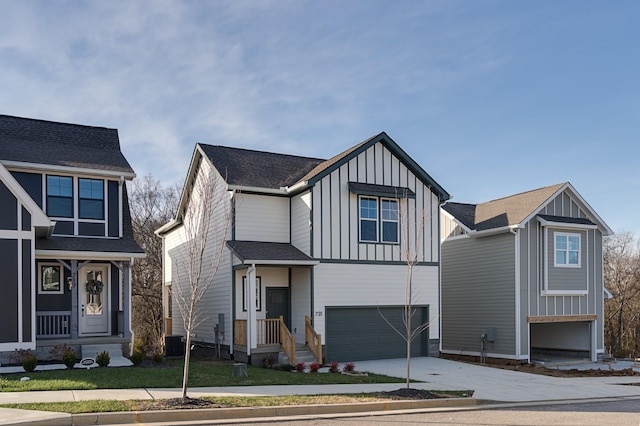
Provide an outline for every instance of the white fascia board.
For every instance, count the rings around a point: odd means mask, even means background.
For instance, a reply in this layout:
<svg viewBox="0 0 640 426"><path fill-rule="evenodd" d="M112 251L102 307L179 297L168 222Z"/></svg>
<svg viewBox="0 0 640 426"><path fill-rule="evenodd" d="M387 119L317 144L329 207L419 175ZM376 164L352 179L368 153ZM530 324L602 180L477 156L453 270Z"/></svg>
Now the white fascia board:
<svg viewBox="0 0 640 426"><path fill-rule="evenodd" d="M572 223L549 221L542 218L538 217L538 221L540 222L542 226L546 226L555 228L578 229L596 229L599 227L596 225L592 225Z"/></svg>
<svg viewBox="0 0 640 426"><path fill-rule="evenodd" d="M0 166L0 179L4 182L8 188L31 214L31 221L32 226L37 227L53 228L55 225L55 221L51 221L50 219L18 182L9 171L6 167Z"/></svg>
<svg viewBox="0 0 640 426"><path fill-rule="evenodd" d="M285 189L280 189L257 187L237 185L228 185L228 190L240 192L240 193L245 192L259 193L279 195L288 195L288 191Z"/></svg>
<svg viewBox="0 0 640 426"><path fill-rule="evenodd" d="M542 290L541 293L542 296L584 296L588 294L588 290Z"/></svg>
<svg viewBox="0 0 640 426"><path fill-rule="evenodd" d="M65 166L50 165L37 163L31 163L12 161L1 161L6 167L15 170L22 169L20 170L25 170L57 172L63 172L71 174L77 174L98 176L123 177L127 180L131 180L136 177L136 173L89 168L85 168Z"/></svg>
<svg viewBox="0 0 640 426"><path fill-rule="evenodd" d="M297 192L295 191L301 190L308 186L308 181L301 181L289 187L289 186L281 188L282 189L286 191L288 193Z"/></svg>
<svg viewBox="0 0 640 426"><path fill-rule="evenodd" d="M489 229L481 231L471 231L468 235L473 238L477 238L487 236L514 231L521 227L518 225L512 225L510 226L504 226L502 227Z"/></svg>
<svg viewBox="0 0 640 426"><path fill-rule="evenodd" d="M154 234L160 237L161 237L172 230L181 225L183 223L175 219L172 219L167 223L154 231Z"/></svg>
<svg viewBox="0 0 640 426"><path fill-rule="evenodd" d="M76 251L50 250L40 250L36 249L35 254L38 259L64 259L87 260L123 260L127 261L133 258L143 258L147 255L143 253L110 252L98 252Z"/></svg>
<svg viewBox="0 0 640 426"><path fill-rule="evenodd" d="M249 266L250 265L262 266L267 265L275 265L282 266L280 265L302 266L314 266L319 264L320 262L316 260L302 261L280 260L244 260L242 263Z"/></svg>
<svg viewBox="0 0 640 426"><path fill-rule="evenodd" d="M605 300L612 299L614 298L613 294L605 287L603 287Z"/></svg>

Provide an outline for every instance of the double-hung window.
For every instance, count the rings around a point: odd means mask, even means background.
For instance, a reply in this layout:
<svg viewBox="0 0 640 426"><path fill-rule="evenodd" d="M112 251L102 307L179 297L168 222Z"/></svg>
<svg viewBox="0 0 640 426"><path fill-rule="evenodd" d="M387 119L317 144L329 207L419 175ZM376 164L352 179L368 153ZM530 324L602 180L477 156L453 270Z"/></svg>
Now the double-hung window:
<svg viewBox="0 0 640 426"><path fill-rule="evenodd" d="M66 176L59 176L47 175L47 214L52 217L73 217L74 213L73 194L73 181L72 177Z"/></svg>
<svg viewBox="0 0 640 426"><path fill-rule="evenodd" d="M380 199L381 209L381 240L385 243L398 243L398 221L399 217L398 212L398 201L389 199Z"/></svg>
<svg viewBox="0 0 640 426"><path fill-rule="evenodd" d="M360 242L367 242L399 243L399 224L398 201L394 199L361 196L360 199Z"/></svg>
<svg viewBox="0 0 640 426"><path fill-rule="evenodd" d="M378 199L371 197L360 197L360 240L366 242L378 242Z"/></svg>
<svg viewBox="0 0 640 426"><path fill-rule="evenodd" d="M81 178L79 180L79 218L84 219L95 219L100 220L104 219L104 185L102 180Z"/></svg>
<svg viewBox="0 0 640 426"><path fill-rule="evenodd" d="M554 265L558 267L580 267L581 262L580 261L581 256L580 252L581 242L581 238L580 234L566 233L555 233L555 256Z"/></svg>

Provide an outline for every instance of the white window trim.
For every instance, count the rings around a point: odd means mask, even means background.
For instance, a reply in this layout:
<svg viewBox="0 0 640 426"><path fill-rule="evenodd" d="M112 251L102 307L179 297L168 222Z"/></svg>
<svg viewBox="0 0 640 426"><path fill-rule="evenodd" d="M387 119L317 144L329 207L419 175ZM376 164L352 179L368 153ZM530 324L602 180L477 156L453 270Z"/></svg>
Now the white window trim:
<svg viewBox="0 0 640 426"><path fill-rule="evenodd" d="M92 236L86 236L90 238L108 238L109 231L108 226L108 207L109 203L108 194L108 185L109 179L98 176L84 176L70 175L62 173L42 173L42 186L43 184L42 199L43 211L47 212L47 201L48 197L47 176L60 176L72 178L73 192L73 217L64 217L48 216L55 220L73 223L73 235L61 234L57 234L54 229L54 235L80 237L84 237L79 234L79 223L91 223L104 224L104 235ZM104 219L83 219L79 217L79 205L80 201L79 192L79 179L84 179L101 180L103 183L103 199ZM120 216L120 233L119 237L122 238L122 219ZM119 190L120 200L122 200L121 191L121 184ZM120 210L122 210L122 202L120 202Z"/></svg>
<svg viewBox="0 0 640 426"><path fill-rule="evenodd" d="M64 288L65 284L64 275L64 269L60 263L52 262L38 262L37 265L38 292L38 294L47 295L57 295L64 294ZM54 266L59 268L60 289L56 291L44 291L42 286L43 282L42 271L42 267L47 267L50 266Z"/></svg>
<svg viewBox="0 0 640 426"><path fill-rule="evenodd" d="M397 220L383 219L382 214L382 201L387 201L396 202L398 217L400 213L399 206L400 208L398 199L389 198L385 197L379 197L379 207L380 215L379 213L380 221L380 242L386 244L399 244L400 235L399 222L399 216ZM395 241L387 241L383 240L383 224L386 223L395 223L397 231L396 236L397 237Z"/></svg>
<svg viewBox="0 0 640 426"><path fill-rule="evenodd" d="M580 233L556 232L555 230L553 233L553 251L554 267L563 268L573 268L577 269L581 268L582 246L582 237ZM568 246L569 242L569 237L578 237L578 264L569 264L571 263L561 264L557 263L557 257L556 238L557 236L566 237L567 245L567 249L564 250L567 254L571 251L576 251L574 250L569 250ZM567 263L568 261L568 255L567 257Z"/></svg>
<svg viewBox="0 0 640 426"><path fill-rule="evenodd" d="M359 219L358 224L359 242L364 243L378 243L380 237L379 233L380 221L380 214L379 197L371 196L358 196L358 215ZM361 201L363 199L375 200L376 204L376 219L366 218L362 218ZM363 239L362 234L362 228L361 223L363 220L366 221L375 222L376 236L374 240L369 240Z"/></svg>

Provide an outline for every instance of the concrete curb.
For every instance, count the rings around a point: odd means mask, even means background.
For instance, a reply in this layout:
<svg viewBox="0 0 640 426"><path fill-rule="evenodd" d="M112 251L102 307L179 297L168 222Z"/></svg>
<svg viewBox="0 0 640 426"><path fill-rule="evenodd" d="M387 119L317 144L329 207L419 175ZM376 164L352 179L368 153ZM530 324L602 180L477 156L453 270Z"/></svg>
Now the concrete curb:
<svg viewBox="0 0 640 426"><path fill-rule="evenodd" d="M238 420L262 418L327 415L333 415L376 412L388 412L406 410L416 410L434 408L447 408L476 407L477 401L472 398L453 398L449 399L413 400L399 400L345 404L308 405L261 407L224 408L202 409L163 410L128 412L74 414L70 415L61 413L60 417L55 419L49 418L40 420L30 419L29 425L65 426L70 425L78 426L97 425L134 424L210 421Z"/></svg>

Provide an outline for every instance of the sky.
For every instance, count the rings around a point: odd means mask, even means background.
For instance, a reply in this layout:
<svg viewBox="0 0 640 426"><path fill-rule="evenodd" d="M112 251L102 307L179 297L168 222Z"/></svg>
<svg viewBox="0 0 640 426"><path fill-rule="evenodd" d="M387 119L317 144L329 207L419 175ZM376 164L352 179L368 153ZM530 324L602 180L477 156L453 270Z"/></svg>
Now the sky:
<svg viewBox="0 0 640 426"><path fill-rule="evenodd" d="M341 0L128 1L0 0L0 114L119 129L121 148L138 176L151 175L166 185L183 182L196 142L328 159L383 130L459 202L478 203L553 184L568 181L616 233L628 231L640 234L640 33L638 1L395 0Z"/></svg>

